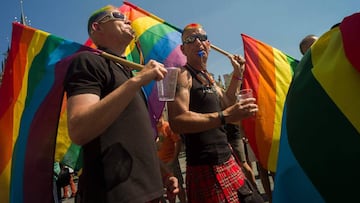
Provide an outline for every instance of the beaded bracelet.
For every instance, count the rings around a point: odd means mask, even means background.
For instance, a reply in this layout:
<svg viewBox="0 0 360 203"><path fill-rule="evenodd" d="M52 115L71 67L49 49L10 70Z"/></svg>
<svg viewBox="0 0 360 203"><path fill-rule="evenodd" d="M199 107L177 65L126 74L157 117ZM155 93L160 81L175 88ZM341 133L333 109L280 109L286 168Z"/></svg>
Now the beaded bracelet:
<svg viewBox="0 0 360 203"><path fill-rule="evenodd" d="M232 78L237 80L242 81L242 77L240 77L233 75Z"/></svg>

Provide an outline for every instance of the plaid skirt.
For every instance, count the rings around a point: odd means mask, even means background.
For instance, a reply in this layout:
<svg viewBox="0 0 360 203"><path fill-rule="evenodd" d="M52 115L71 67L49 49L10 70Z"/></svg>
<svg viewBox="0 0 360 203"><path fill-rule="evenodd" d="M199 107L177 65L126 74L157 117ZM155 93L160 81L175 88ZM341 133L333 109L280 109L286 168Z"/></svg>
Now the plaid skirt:
<svg viewBox="0 0 360 203"><path fill-rule="evenodd" d="M236 162L233 156L231 156L228 161L222 164L213 166L209 165L195 166L187 166L186 173L186 184L188 200L189 203L239 203L239 199L237 191L244 183L245 177L240 167Z"/></svg>

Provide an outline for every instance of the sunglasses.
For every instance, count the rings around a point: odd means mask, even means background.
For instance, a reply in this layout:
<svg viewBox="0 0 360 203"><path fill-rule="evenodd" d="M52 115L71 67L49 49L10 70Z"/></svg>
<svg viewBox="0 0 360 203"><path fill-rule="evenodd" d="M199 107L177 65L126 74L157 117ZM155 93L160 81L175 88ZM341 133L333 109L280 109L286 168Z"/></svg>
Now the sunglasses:
<svg viewBox="0 0 360 203"><path fill-rule="evenodd" d="M192 43L197 39L199 39L201 41L206 41L208 39L207 36L208 35L200 34L193 34L195 35L191 35L186 38L183 42L183 44L188 44Z"/></svg>
<svg viewBox="0 0 360 203"><path fill-rule="evenodd" d="M99 23L105 23L111 20L119 20L124 21L126 20L126 16L123 14L117 11L113 11L113 12L107 14L98 20L96 21Z"/></svg>

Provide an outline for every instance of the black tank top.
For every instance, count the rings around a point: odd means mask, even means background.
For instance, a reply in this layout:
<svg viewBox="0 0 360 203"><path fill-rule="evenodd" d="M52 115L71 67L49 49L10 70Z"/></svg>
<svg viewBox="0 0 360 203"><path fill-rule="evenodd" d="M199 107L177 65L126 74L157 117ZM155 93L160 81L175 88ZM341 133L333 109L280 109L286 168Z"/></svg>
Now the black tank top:
<svg viewBox="0 0 360 203"><path fill-rule="evenodd" d="M225 131L223 127L218 128L214 128L209 130L196 133L191 133L185 134L186 153L187 165L217 165L222 163L228 160L231 155L230 149L228 145L227 137ZM200 77L203 77L202 73L192 68L188 64L184 67L191 73L192 77L192 87L190 91L190 100L189 109L194 112L201 113L207 113L216 112L220 110L220 104L219 99L214 86L212 85L204 85Z"/></svg>

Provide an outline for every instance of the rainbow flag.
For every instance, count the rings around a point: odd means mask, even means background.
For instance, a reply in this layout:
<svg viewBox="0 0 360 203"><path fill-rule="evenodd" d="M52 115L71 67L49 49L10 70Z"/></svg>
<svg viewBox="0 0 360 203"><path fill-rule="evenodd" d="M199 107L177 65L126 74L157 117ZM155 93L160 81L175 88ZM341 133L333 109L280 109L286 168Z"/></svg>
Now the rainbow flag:
<svg viewBox="0 0 360 203"><path fill-rule="evenodd" d="M357 195L359 190L360 172L360 152L360 59L360 13L356 13L343 19L340 25L323 34L313 45L300 62L295 74L287 96L284 115L277 170L274 187L273 198L274 203L332 202L359 202Z"/></svg>
<svg viewBox="0 0 360 203"><path fill-rule="evenodd" d="M249 88L253 90L254 97L257 99L259 110L255 118L247 119L243 120L242 124L246 135L253 150L262 167L274 172L276 171L276 167L280 136L281 124L283 108L287 91L293 75L293 72L298 63L298 61L282 52L260 41L241 33L244 46L244 52L246 63L242 88Z"/></svg>
<svg viewBox="0 0 360 203"><path fill-rule="evenodd" d="M67 118L61 110L63 95L63 81L70 61L74 53L84 50L90 50L90 48L58 37L51 34L14 22L12 35L11 48L8 56L0 92L0 202L22 203L27 202L53 202L52 188L54 157L57 134L58 130L64 132L57 137L67 136L66 120L59 124L59 116ZM63 159L71 143L58 148L65 148L62 153L57 155L58 160Z"/></svg>
<svg viewBox="0 0 360 203"><path fill-rule="evenodd" d="M179 67L185 65L186 59L179 48L182 43L181 38L181 30L166 22L162 19L137 6L125 1L121 7L119 7L119 11L126 15L131 22L131 25L136 34L137 38L130 43L125 52L126 59L141 64L146 64L151 59L155 60L162 63L167 67L173 67L171 66ZM161 116L165 103L158 100L155 80L143 88L148 98L149 112L152 119L152 124L155 130L156 128L156 121ZM91 47L96 47L89 38L84 44Z"/></svg>

